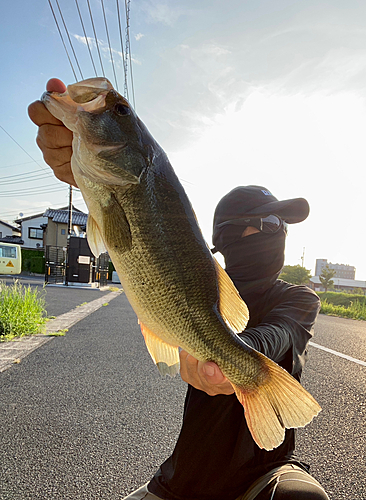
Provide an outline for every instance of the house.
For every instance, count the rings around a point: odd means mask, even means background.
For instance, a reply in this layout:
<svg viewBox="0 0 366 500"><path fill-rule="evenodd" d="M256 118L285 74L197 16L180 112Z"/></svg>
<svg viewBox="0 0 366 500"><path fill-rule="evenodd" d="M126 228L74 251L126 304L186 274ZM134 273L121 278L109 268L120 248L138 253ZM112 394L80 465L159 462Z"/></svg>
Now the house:
<svg viewBox="0 0 366 500"><path fill-rule="evenodd" d="M22 239L24 242L23 248L30 249L42 249L44 245L43 242L43 230L42 225L47 224L48 220L47 218L43 216L43 212L32 216L20 218L14 221L17 225L18 223L21 227L21 231Z"/></svg>
<svg viewBox="0 0 366 500"><path fill-rule="evenodd" d="M57 209L48 209L42 213L18 219L14 222L21 225L21 232L24 243L24 248L31 249L43 249L47 246L55 246L62 247L66 246L67 241L68 223L68 206ZM72 209L72 234L78 236L85 237L85 228L88 215L73 206Z"/></svg>
<svg viewBox="0 0 366 500"><path fill-rule="evenodd" d="M0 242L20 244L23 244L23 240L21 238L21 229L18 227L13 226L8 223L4 221L0 220Z"/></svg>
<svg viewBox="0 0 366 500"><path fill-rule="evenodd" d="M65 247L67 243L68 229L68 216L69 218L68 206L60 209L49 209L43 214L47 219L47 223L44 227L44 242L47 247L49 245L59 247ZM86 227L88 215L73 206L72 213L72 227L71 236L86 237Z"/></svg>

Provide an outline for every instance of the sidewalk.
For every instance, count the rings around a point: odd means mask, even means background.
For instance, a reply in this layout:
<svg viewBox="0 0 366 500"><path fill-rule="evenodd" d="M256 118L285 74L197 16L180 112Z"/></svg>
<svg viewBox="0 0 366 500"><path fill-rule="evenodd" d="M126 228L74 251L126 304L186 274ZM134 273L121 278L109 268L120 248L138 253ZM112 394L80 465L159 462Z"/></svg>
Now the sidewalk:
<svg viewBox="0 0 366 500"><path fill-rule="evenodd" d="M46 325L46 333L34 335L27 337L16 338L12 341L0 343L0 373L8 369L14 364L20 363L26 356L36 349L54 338L50 334L64 330L69 328L115 298L123 291L121 290L107 294L89 303L79 306L64 314L60 315L54 319L50 320Z"/></svg>

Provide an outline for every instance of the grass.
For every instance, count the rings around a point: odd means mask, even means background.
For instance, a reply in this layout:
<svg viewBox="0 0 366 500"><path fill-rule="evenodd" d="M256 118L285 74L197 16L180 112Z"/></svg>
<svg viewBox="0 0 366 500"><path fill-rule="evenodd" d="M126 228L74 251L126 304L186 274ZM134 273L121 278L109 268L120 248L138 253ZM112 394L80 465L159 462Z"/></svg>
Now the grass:
<svg viewBox="0 0 366 500"><path fill-rule="evenodd" d="M318 294L321 300L321 308L320 313L335 316L360 320L366 320L366 297L362 295L352 295L343 293L331 292L319 292Z"/></svg>
<svg viewBox="0 0 366 500"><path fill-rule="evenodd" d="M3 282L0 281L0 341L7 341L17 337L34 334L43 333L46 320L45 299L43 291L36 289L32 289L30 285L25 286L16 281L12 285L8 286Z"/></svg>
<svg viewBox="0 0 366 500"><path fill-rule="evenodd" d="M47 336L52 337L64 336L68 331L68 329L62 329L57 331L48 333Z"/></svg>

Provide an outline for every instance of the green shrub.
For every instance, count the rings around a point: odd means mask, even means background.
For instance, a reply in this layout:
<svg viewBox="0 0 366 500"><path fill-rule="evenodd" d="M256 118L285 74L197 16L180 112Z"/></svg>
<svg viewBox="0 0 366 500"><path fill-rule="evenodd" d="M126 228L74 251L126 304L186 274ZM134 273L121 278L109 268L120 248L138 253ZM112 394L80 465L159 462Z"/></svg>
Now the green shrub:
<svg viewBox="0 0 366 500"><path fill-rule="evenodd" d="M16 281L13 285L7 286L4 282L0 282L0 340L10 340L15 337L19 337L43 332L46 320L45 315L45 301L44 292L41 292L37 289L32 289L30 285L25 286Z"/></svg>
<svg viewBox="0 0 366 500"><path fill-rule="evenodd" d="M38 274L45 274L45 259L43 250L29 249L25 249L21 248L22 256L22 271L26 271Z"/></svg>
<svg viewBox="0 0 366 500"><path fill-rule="evenodd" d="M329 303L327 299L321 299L321 308L320 313L335 316L355 319L362 320L366 320L366 303L363 301L356 300L353 302L351 301L348 306L342 305L337 305Z"/></svg>
<svg viewBox="0 0 366 500"><path fill-rule="evenodd" d="M366 296L358 294L354 294L334 292L317 292L322 302L326 301L331 304L338 306L343 306L347 308L353 303L357 301L361 304L366 304Z"/></svg>

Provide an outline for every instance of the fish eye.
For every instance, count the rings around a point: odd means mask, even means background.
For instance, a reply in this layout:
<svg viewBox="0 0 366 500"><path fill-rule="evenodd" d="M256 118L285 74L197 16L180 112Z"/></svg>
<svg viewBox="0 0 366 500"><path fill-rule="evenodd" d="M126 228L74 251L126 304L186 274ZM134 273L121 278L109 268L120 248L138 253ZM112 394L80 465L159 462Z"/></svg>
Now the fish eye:
<svg viewBox="0 0 366 500"><path fill-rule="evenodd" d="M129 107L119 103L118 103L114 106L114 110L120 115L130 115L130 109Z"/></svg>

